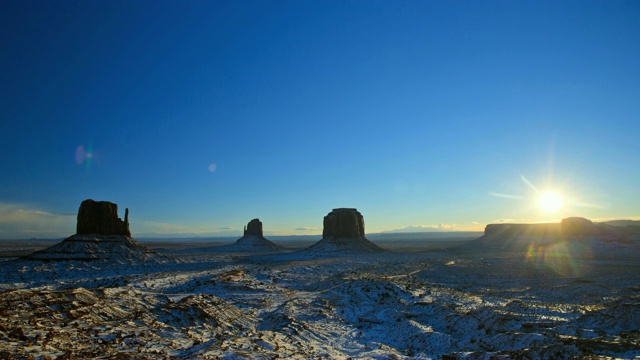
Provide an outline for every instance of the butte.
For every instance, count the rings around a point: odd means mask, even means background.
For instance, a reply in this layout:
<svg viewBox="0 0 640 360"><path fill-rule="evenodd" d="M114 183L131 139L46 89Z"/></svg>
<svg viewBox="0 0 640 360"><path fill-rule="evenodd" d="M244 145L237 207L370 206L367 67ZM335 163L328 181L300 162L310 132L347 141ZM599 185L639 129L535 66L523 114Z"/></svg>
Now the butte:
<svg viewBox="0 0 640 360"><path fill-rule="evenodd" d="M128 264L155 263L168 262L169 258L159 254L142 245L132 238L129 228L128 215L128 209L125 210L125 217L124 221L117 216L118 208L116 204L110 202L87 199L81 203L78 213L76 234L65 239L61 242L45 249L37 251L30 255L25 257L26 260L55 261L92 261L101 260L115 263Z"/></svg>
<svg viewBox="0 0 640 360"><path fill-rule="evenodd" d="M233 244L219 247L218 249L222 251L239 252L268 252L285 250L284 248L270 241L263 236L263 226L261 221L257 218L251 220L245 227L243 236L234 243Z"/></svg>
<svg viewBox="0 0 640 360"><path fill-rule="evenodd" d="M336 208L323 218L323 238L319 241L308 248L307 251L318 252L365 252L369 253L386 251L369 240L365 236L364 223L364 219L361 213L354 208Z"/></svg>

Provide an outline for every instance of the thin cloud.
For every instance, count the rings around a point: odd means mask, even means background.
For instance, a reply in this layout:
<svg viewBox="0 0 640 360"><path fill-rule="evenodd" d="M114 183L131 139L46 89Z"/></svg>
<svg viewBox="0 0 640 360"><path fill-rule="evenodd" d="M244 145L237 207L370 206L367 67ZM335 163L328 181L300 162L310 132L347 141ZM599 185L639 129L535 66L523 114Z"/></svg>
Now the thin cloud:
<svg viewBox="0 0 640 360"><path fill-rule="evenodd" d="M499 193L495 192L490 192L489 195L497 197L505 198L510 199L519 200L523 200L524 198L524 196L508 194Z"/></svg>
<svg viewBox="0 0 640 360"><path fill-rule="evenodd" d="M75 233L76 219L76 214L60 213L54 213L43 210L31 205L16 204L10 203L0 203L0 238L17 238L40 237L64 237L69 236Z"/></svg>
<svg viewBox="0 0 640 360"><path fill-rule="evenodd" d="M299 228L295 228L294 230L299 231L312 231L319 230L318 228L310 227L297 227Z"/></svg>
<svg viewBox="0 0 640 360"><path fill-rule="evenodd" d="M516 221L515 219L510 219L506 218L508 219L497 219L492 221L492 223L512 223Z"/></svg>
<svg viewBox="0 0 640 360"><path fill-rule="evenodd" d="M434 225L412 225L396 229L388 230L382 232L414 232L435 231L450 231L457 230L458 227L457 224L447 224L442 223Z"/></svg>
<svg viewBox="0 0 640 360"><path fill-rule="evenodd" d="M498 219L494 220L491 222L492 224L501 223L513 223L526 224L545 223L549 223L558 222L562 219L554 219L543 221L528 219L517 219L506 218L502 219Z"/></svg>

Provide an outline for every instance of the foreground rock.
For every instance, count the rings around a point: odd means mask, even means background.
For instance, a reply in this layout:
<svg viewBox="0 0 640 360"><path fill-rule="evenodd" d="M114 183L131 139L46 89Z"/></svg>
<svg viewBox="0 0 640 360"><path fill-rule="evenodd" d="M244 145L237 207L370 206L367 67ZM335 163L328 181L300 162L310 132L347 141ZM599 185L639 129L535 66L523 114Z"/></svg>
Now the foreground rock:
<svg viewBox="0 0 640 360"><path fill-rule="evenodd" d="M325 252L380 252L385 250L365 238L364 221L362 214L353 208L337 208L324 217L323 225L323 238L318 242L306 249L310 251Z"/></svg>
<svg viewBox="0 0 640 360"><path fill-rule="evenodd" d="M25 259L30 260L53 261L87 261L102 260L120 264L153 263L166 262L170 259L159 254L140 244L130 236L128 217L128 209L126 209L124 222L117 216L117 204L104 201L97 202L89 199L82 202L78 213L77 234L69 237L57 244L29 255Z"/></svg>

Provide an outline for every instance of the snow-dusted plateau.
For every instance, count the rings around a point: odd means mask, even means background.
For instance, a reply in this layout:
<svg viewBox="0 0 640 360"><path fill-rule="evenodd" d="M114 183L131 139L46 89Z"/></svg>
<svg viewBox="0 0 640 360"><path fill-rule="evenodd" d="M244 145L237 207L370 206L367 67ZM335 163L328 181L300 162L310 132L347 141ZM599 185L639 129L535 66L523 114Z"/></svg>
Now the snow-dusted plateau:
<svg viewBox="0 0 640 360"><path fill-rule="evenodd" d="M586 239L582 244L556 243L536 247L512 247L503 242L492 246L479 241L426 243L423 248L408 252L388 251L377 253L338 252L330 253L290 249L274 253L221 252L205 244L156 243L151 246L167 257L165 261L148 262L124 261L43 261L16 259L0 262L0 358L350 358L576 358L591 357L640 358L640 248L637 241L611 242Z"/></svg>

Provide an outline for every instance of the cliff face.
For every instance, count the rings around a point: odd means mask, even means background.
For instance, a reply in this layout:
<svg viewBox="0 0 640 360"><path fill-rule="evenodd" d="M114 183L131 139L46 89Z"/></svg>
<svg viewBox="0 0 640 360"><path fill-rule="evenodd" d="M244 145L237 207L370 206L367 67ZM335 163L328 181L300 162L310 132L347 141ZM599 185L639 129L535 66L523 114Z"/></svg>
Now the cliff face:
<svg viewBox="0 0 640 360"><path fill-rule="evenodd" d="M259 219L255 218L257 219L252 219L247 225L244 230L244 235L253 235L261 237L263 237L263 225L262 223Z"/></svg>
<svg viewBox="0 0 640 360"><path fill-rule="evenodd" d="M595 236L606 235L606 230L604 229L604 225L595 224L591 221L587 219L579 217L569 217L571 218L566 218L561 221L561 231L562 235L566 237L573 236Z"/></svg>
<svg viewBox="0 0 640 360"><path fill-rule="evenodd" d="M323 224L323 239L308 248L308 250L316 252L379 252L384 250L365 238L364 221L362 214L355 209L351 208L337 208L324 217Z"/></svg>
<svg viewBox="0 0 640 360"><path fill-rule="evenodd" d="M105 201L96 201L88 199L82 202L78 212L76 234L83 234L118 235L131 236L128 220L128 209L125 210L125 217L124 221L119 218L117 213L118 209L117 204Z"/></svg>
<svg viewBox="0 0 640 360"><path fill-rule="evenodd" d="M323 226L323 238L359 238L365 236L364 227L364 220L362 214L355 209L351 208L337 208L324 217Z"/></svg>

